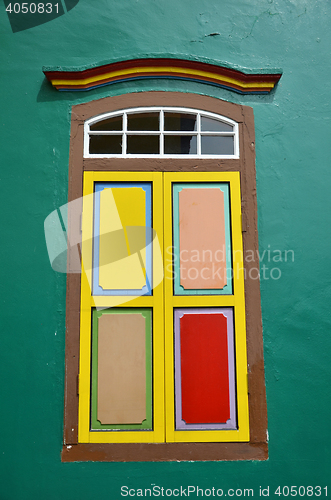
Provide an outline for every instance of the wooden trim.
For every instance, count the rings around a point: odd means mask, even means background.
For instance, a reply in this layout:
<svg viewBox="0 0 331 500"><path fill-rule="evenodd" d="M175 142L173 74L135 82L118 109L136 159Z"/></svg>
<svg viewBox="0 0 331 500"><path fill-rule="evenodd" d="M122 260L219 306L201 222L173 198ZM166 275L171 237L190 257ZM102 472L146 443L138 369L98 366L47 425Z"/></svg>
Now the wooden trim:
<svg viewBox="0 0 331 500"><path fill-rule="evenodd" d="M268 448L266 443L160 443L158 444L81 444L70 446L64 446L62 452L62 462L89 461L112 462L130 462L135 461L139 462L152 461L160 462L167 461L218 461L241 460L268 460Z"/></svg>
<svg viewBox="0 0 331 500"><path fill-rule="evenodd" d="M69 187L68 202L82 196L83 170L108 171L145 171L240 172L242 199L242 209L245 216L246 230L243 234L244 257L250 249L257 255L258 244L255 160L255 142L253 109L201 95L167 92L146 92L110 97L72 107L72 116L69 172ZM144 461L183 460L263 460L268 457L267 434L267 417L264 375L263 346L259 279L249 279L250 270L259 267L259 262L246 262L245 267L246 274L245 287L248 373L250 436L250 443L177 443L155 444L77 444L78 400L76 382L79 366L80 275L68 273L67 284L65 406L64 418L64 446L62 456L62 461ZM172 106L189 107L216 113L231 118L239 123L240 159L192 159L87 159L83 159L83 126L85 120L99 114L139 106ZM76 218L73 224L77 224Z"/></svg>
<svg viewBox="0 0 331 500"><path fill-rule="evenodd" d="M92 158L85 158L83 161L83 171L153 171L174 172L178 171L189 172L205 172L224 171L240 171L241 159L226 160L214 159L215 160L205 159L177 159L171 158L167 159L163 158L156 159L148 158L120 158L108 159L102 158L98 159ZM177 166L180 162L180 168Z"/></svg>
<svg viewBox="0 0 331 500"><path fill-rule="evenodd" d="M79 371L79 335L80 313L80 298L81 276L82 275L68 272L67 277L66 316L66 344L65 367L65 394L64 417L64 444L73 444L78 442L78 400L77 379ZM70 210L70 202L82 196L83 182L83 166L82 159L83 153L78 147L83 144L84 132L83 123L73 120L71 124L71 138L70 147L69 170L68 203L69 203L68 220L68 234L70 240L70 234L80 230L77 226L77 222ZM69 248L68 255L68 269L70 270L73 253Z"/></svg>

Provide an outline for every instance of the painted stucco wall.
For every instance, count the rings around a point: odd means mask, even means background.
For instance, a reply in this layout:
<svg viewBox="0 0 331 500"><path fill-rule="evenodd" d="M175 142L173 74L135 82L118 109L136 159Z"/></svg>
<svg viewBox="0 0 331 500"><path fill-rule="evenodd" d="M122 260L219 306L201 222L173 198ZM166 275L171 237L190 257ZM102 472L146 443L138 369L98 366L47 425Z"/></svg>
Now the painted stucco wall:
<svg viewBox="0 0 331 500"><path fill-rule="evenodd" d="M253 488L256 497L260 486L270 486L270 494L279 485L330 486L330 319L330 177L331 3L327 0L243 0L239 1L221 0L81 0L76 7L57 20L13 34L3 4L0 17L1 209L2 254L1 263L1 383L0 500L47 499L119 499L121 485L147 489L152 483L169 488L192 485L202 488ZM260 252L266 251L262 265L281 270L281 279L262 279L261 284L269 431L269 460L265 462L173 463L61 463L64 379L65 317L65 275L55 273L50 266L45 244L43 222L49 213L66 202L67 194L70 112L71 105L89 100L139 90L172 90L200 93L252 106L255 113L257 186ZM283 75L276 91L269 96L243 96L203 84L152 80L109 86L86 93L59 93L43 78L42 66L81 66L107 61L152 55L163 56L192 56L254 69L282 68ZM286 262L268 262L269 250L271 258L290 249Z"/></svg>

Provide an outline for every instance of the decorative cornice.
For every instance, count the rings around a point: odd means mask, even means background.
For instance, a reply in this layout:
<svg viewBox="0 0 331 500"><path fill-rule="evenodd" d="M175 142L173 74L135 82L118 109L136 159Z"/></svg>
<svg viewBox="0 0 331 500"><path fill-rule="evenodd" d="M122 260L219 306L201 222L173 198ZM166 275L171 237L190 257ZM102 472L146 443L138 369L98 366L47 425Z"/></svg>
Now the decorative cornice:
<svg viewBox="0 0 331 500"><path fill-rule="evenodd" d="M155 79L175 79L203 83L216 86L242 94L268 94L275 86L281 77L281 73L267 73L263 70L259 73L247 73L226 67L208 63L189 60L168 58L147 58L143 59L136 59L102 65L84 70L43 68L44 74L55 88L61 91L86 91L110 84L151 78Z"/></svg>

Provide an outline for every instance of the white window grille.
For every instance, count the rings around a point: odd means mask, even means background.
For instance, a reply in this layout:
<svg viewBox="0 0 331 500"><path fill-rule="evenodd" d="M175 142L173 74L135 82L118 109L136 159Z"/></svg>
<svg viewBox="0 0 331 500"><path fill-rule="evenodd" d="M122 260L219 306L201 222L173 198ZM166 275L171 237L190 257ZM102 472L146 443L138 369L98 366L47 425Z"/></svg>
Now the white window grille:
<svg viewBox="0 0 331 500"><path fill-rule="evenodd" d="M84 137L84 157L89 158L149 157L180 158L207 158L214 157L228 159L239 158L239 144L238 123L226 117L216 114L189 108L169 107L138 107L104 114L91 118L85 122Z"/></svg>

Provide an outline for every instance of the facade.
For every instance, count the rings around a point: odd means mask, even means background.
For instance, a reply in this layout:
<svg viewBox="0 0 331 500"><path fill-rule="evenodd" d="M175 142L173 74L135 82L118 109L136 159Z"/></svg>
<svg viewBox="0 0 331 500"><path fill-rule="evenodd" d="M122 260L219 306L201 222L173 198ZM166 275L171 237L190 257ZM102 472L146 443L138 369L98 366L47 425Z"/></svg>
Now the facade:
<svg viewBox="0 0 331 500"><path fill-rule="evenodd" d="M311 486L314 496L327 496L330 436L326 427L331 406L327 397L329 337L329 268L326 261L330 240L327 222L330 177L328 169L330 106L328 96L330 64L329 4L315 3L211 2L103 2L99 5L81 0L57 18L29 29L13 32L7 17L1 18L2 48L2 225L4 234L3 255L2 346L3 412L1 461L3 497L12 499L41 497L120 498L124 496L148 496L162 487L176 497L181 488L201 488L205 496L221 493L240 496L247 487L257 497L287 486ZM49 254L45 219L69 202L98 191L119 189L142 190L146 200L124 226L145 226L156 231L161 250L181 245L188 252L193 235L181 231L178 221L186 197L224 206L222 229L229 250L225 267L240 270L221 283L197 286L174 279L175 259L163 262L168 285L157 284L156 238L151 230L152 252L140 250L143 262L143 281L133 271L121 292L127 302L114 304L119 281L114 284L93 259L102 257L103 238L97 244L93 227L105 224L101 208L112 202L100 194L100 204L77 208L62 225L68 235L77 234L83 255L70 248L67 278L62 261ZM114 417L108 408L97 406L102 397L102 357L91 357L112 317L111 306L120 324L143 323L140 348L145 360L140 371L132 356L131 375L145 389L143 416ZM185 343L185 335L194 330L194 313L211 333L217 321L223 322L225 352L215 360L226 363L226 374L213 370L223 387L223 406L208 404L218 399L219 385L197 412L190 382L195 373L200 380L206 372L184 367L184 361L201 359ZM147 128L130 125L134 117L150 120ZM77 272L77 258L86 262L86 274ZM211 334L210 346L220 353L221 347ZM205 208L202 201L200 212L187 212L195 221ZM117 190L125 207L131 198ZM210 215L214 228L221 220ZM129 300L138 287L144 292ZM181 125L169 125L176 115ZM207 215L199 221L202 232ZM182 123L191 118L192 128ZM99 282L93 282L97 268Z"/></svg>

